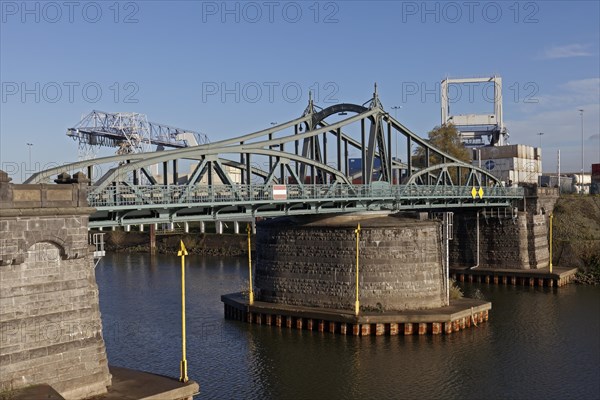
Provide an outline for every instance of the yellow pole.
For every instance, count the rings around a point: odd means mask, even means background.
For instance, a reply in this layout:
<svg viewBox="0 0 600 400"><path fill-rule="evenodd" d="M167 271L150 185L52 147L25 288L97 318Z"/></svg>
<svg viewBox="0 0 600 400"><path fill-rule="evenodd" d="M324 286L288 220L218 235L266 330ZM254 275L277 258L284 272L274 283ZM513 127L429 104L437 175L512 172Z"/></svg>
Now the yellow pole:
<svg viewBox="0 0 600 400"><path fill-rule="evenodd" d="M248 236L248 255L249 277L249 304L252 305L254 301L252 274L251 248L251 231L252 233L251 225L252 224L248 223L246 228Z"/></svg>
<svg viewBox="0 0 600 400"><path fill-rule="evenodd" d="M359 238L361 229L359 223L356 230L355 229L356 237L356 285L355 283L356 291L355 313L358 317L359 313L360 304L359 301Z"/></svg>
<svg viewBox="0 0 600 400"><path fill-rule="evenodd" d="M553 225L553 213L551 213L549 217L550 226L549 229L549 237L550 241L549 246L549 259L550 257L549 266L549 272L552 273L552 267L553 269L552 261L552 257L553 237L553 231L552 233Z"/></svg>
<svg viewBox="0 0 600 400"><path fill-rule="evenodd" d="M186 330L185 307L185 257L188 253L182 240L180 240L180 249L177 255L181 257L181 282L182 294L181 292L182 299L181 303L182 323L182 359L180 365L180 382L188 382L187 370L186 349Z"/></svg>

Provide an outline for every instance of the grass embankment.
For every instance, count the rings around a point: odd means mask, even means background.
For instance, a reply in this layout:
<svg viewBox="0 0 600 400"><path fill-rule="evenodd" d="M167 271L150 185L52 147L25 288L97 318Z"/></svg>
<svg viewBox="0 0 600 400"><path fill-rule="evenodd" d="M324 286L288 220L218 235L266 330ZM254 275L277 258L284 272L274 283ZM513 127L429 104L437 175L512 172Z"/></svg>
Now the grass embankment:
<svg viewBox="0 0 600 400"><path fill-rule="evenodd" d="M568 266L578 266L577 280L582 283L600 284L600 196L562 195L559 199L554 209L553 238L553 265Z"/></svg>

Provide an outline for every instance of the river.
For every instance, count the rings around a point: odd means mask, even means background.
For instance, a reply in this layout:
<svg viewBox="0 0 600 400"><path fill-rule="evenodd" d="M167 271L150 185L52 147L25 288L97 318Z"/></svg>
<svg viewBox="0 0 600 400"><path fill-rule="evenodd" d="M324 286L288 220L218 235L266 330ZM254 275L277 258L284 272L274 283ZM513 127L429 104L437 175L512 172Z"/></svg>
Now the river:
<svg viewBox="0 0 600 400"><path fill-rule="evenodd" d="M410 399L600 399L600 287L571 285L559 288L542 288L482 285L464 285L466 293L477 291L492 304L489 322L451 335L354 337L253 325L224 319L220 294L240 291L247 277L246 259L188 256L186 271L187 303L187 353L189 376L200 384L201 392L198 398L230 399L343 399L389 398ZM109 254L96 267L105 340L110 364L178 377L181 355L180 260L177 256Z"/></svg>

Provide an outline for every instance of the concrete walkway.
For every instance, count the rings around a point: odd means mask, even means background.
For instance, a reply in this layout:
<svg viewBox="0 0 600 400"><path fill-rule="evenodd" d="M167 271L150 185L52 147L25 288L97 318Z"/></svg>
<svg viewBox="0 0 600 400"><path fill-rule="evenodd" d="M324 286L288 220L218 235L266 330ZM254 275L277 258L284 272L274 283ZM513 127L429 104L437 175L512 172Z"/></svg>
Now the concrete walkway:
<svg viewBox="0 0 600 400"><path fill-rule="evenodd" d="M170 399L175 400L191 398L195 394L199 393L199 384L191 380L186 383L179 382L178 380L173 378L120 367L109 366L109 370L112 375L112 384L109 388L107 394L94 398L94 400L101 400L118 399L126 400L141 399Z"/></svg>
<svg viewBox="0 0 600 400"><path fill-rule="evenodd" d="M153 399L158 400L173 400L190 399L199 392L199 384L191 380L186 383L181 383L176 379L168 377L120 367L110 366L109 370L112 375L112 384L108 389L108 393L100 396L94 396L91 400L111 400L115 399L126 400L149 400ZM44 384L31 386L11 392L7 398L13 400L38 400L42 399L53 400L64 400L64 398L49 385Z"/></svg>

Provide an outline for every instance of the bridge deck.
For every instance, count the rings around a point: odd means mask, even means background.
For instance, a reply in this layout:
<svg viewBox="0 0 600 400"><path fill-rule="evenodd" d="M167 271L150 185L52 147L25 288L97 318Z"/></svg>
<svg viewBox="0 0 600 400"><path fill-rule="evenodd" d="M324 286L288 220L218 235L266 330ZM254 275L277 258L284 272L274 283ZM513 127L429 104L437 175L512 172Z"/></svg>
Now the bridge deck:
<svg viewBox="0 0 600 400"><path fill-rule="evenodd" d="M88 195L88 203L98 211L89 219L92 227L135 224L217 220L230 220L290 215L349 212L379 210L441 209L479 207L510 207L513 201L523 199L523 187L481 187L477 195L473 195L473 188L429 185L392 185L388 184L350 185L337 183L329 185L203 185L186 186L170 185L127 186L123 185L109 187L98 190L92 186Z"/></svg>

